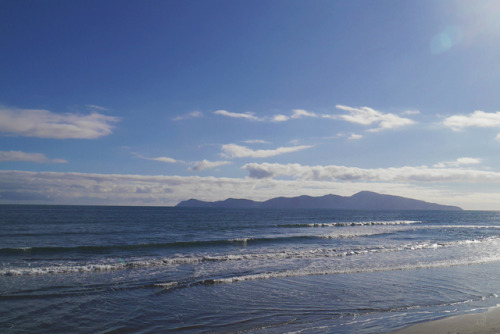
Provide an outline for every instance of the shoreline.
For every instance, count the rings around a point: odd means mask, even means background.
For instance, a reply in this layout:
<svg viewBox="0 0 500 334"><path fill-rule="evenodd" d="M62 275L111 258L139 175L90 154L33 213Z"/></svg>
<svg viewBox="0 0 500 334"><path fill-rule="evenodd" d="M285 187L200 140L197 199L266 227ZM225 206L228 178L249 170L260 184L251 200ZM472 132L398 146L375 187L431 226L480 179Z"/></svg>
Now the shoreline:
<svg viewBox="0 0 500 334"><path fill-rule="evenodd" d="M411 325L401 329L385 333L387 334L419 334L423 333L434 334L487 334L500 333L500 307L496 306L491 308L484 312L459 315L424 322Z"/></svg>

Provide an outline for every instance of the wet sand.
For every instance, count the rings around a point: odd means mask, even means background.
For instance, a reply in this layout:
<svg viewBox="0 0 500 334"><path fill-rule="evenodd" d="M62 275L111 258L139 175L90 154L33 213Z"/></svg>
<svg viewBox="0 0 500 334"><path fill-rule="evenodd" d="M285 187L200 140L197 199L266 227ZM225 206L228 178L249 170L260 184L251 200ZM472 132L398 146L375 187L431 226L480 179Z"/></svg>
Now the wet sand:
<svg viewBox="0 0 500 334"><path fill-rule="evenodd" d="M420 323L395 331L389 333L391 334L474 334L487 334L500 333L500 307L490 308L487 312L472 314L461 315L427 322Z"/></svg>

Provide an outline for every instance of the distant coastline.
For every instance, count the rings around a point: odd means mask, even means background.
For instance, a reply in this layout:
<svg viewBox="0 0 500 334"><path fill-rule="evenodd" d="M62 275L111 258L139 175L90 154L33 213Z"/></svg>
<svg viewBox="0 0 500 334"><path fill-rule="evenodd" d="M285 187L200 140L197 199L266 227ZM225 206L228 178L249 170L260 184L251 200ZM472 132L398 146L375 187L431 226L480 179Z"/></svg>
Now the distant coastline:
<svg viewBox="0 0 500 334"><path fill-rule="evenodd" d="M231 198L221 201L208 202L195 199L190 199L179 203L177 207L229 208L266 208L289 209L342 209L365 210L436 210L459 211L463 209L457 206L444 205L398 196L379 194L374 192L362 191L349 197L341 196L332 194L318 197L306 196L306 195L295 197L280 197L274 198L261 202L245 199L237 199Z"/></svg>

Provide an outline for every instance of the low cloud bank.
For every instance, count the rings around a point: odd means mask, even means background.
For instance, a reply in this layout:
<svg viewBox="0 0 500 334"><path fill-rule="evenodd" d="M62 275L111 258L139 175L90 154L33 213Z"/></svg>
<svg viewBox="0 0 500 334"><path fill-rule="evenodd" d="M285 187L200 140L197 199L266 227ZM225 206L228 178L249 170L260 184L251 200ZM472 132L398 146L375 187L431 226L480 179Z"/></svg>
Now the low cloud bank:
<svg viewBox="0 0 500 334"><path fill-rule="evenodd" d="M270 178L225 178L190 176L136 175L69 173L13 171L0 171L0 203L9 204L21 203L26 204L69 204L92 205L139 205L172 206L183 200L194 198L209 201L222 200L228 198L245 198L261 201L280 196L288 197L302 195L319 196L329 194L348 196L363 190L367 190L387 194L403 196L442 204L457 205L467 209L498 209L500 196L497 192L485 193L465 193L445 187L438 187L434 184L421 184L398 182L353 182L298 180L278 180Z"/></svg>
<svg viewBox="0 0 500 334"><path fill-rule="evenodd" d="M436 182L452 182L465 183L469 182L500 183L500 172L455 168L430 168L425 166L417 167L405 167L370 169L332 165L326 166L306 166L299 164L292 164L250 163L245 165L241 168L248 171L250 178L260 179L282 177L290 177L294 179L313 181L348 181L353 182L357 181L376 182L404 182L412 183L421 182L425 183Z"/></svg>

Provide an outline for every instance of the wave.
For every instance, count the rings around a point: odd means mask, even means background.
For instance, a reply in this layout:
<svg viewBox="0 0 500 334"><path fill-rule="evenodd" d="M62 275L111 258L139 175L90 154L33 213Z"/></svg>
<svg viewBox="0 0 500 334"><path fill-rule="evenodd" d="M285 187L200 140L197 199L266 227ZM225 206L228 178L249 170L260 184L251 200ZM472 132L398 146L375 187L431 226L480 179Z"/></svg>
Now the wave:
<svg viewBox="0 0 500 334"><path fill-rule="evenodd" d="M234 245L248 245L248 243L267 242L272 242L281 241L288 239L292 241L295 239L305 239L312 236L292 236L290 237L282 237L254 238L250 237L246 238L221 239L217 240L205 240L183 241L159 243L132 244L118 245L111 245L81 246L67 247L63 246L57 247L22 247L0 248L0 255L23 255L28 253L32 254L57 253L94 253L98 254L103 253L107 253L115 251L130 251L144 249L180 248L199 247Z"/></svg>
<svg viewBox="0 0 500 334"><path fill-rule="evenodd" d="M292 224L276 225L280 227L298 227L302 228L321 227L354 227L351 229L343 229L333 230L329 233L325 234L297 234L255 237L246 237L225 239L180 241L136 244L108 245L55 246L23 247L14 247L0 248L0 255L12 255L61 254L65 253L74 254L105 254L124 251L134 251L148 249L177 249L228 246L245 246L269 243L279 243L309 241L320 239L347 238L352 238L395 233L407 230L418 229L499 229L500 226L480 225L436 225L414 226L422 221L398 220L394 221L372 221L337 223L305 224ZM370 227L362 229L357 227Z"/></svg>
<svg viewBox="0 0 500 334"><path fill-rule="evenodd" d="M300 228L323 227L336 227L359 226L365 226L388 225L401 225L418 224L423 222L421 221L399 220L394 221L371 221L349 222L343 222L321 223L308 223L286 224L281 224L277 225L278 227L291 228Z"/></svg>
<svg viewBox="0 0 500 334"><path fill-rule="evenodd" d="M385 229L377 229L361 231L343 231L340 233L332 233L319 235L309 234L294 234L286 236L252 237L248 237L225 239L183 241L179 241L160 243L132 244L126 245L91 245L68 247L63 246L57 247L22 247L0 248L0 255L17 255L36 254L59 253L68 253L103 254L115 251L131 251L145 249L164 249L187 248L221 246L247 246L251 244L294 242L322 239L341 238L350 238L383 234L398 232L404 230L400 228L394 229Z"/></svg>
<svg viewBox="0 0 500 334"><path fill-rule="evenodd" d="M322 270L312 270L304 269L269 272L236 276L221 278L212 278L189 282L176 282L158 283L152 285L158 287L168 290L189 287L197 285L205 285L228 284L250 281L309 276L334 275L364 273L382 272L393 271L403 271L451 267L484 264L500 261L500 255L465 259L444 260L426 263L418 262L420 263L393 265L376 267L346 268L341 268Z"/></svg>
<svg viewBox="0 0 500 334"><path fill-rule="evenodd" d="M423 250L464 246L491 242L500 240L500 236L496 236L480 239L473 239L445 242L437 242L427 241L395 245L381 246L362 247L347 249L321 248L306 250L286 250L263 253L231 254L217 255L178 256L159 258L154 258L131 260L126 261L121 258L110 258L99 263L89 263L83 264L71 263L50 266L5 268L0 269L0 276L13 276L80 273L138 269L143 268L168 267L173 267L181 265L195 265L200 263L215 262L246 261L275 261L308 259L312 260L324 258L338 258L354 256L360 256L369 254L399 252L406 251L419 251Z"/></svg>

